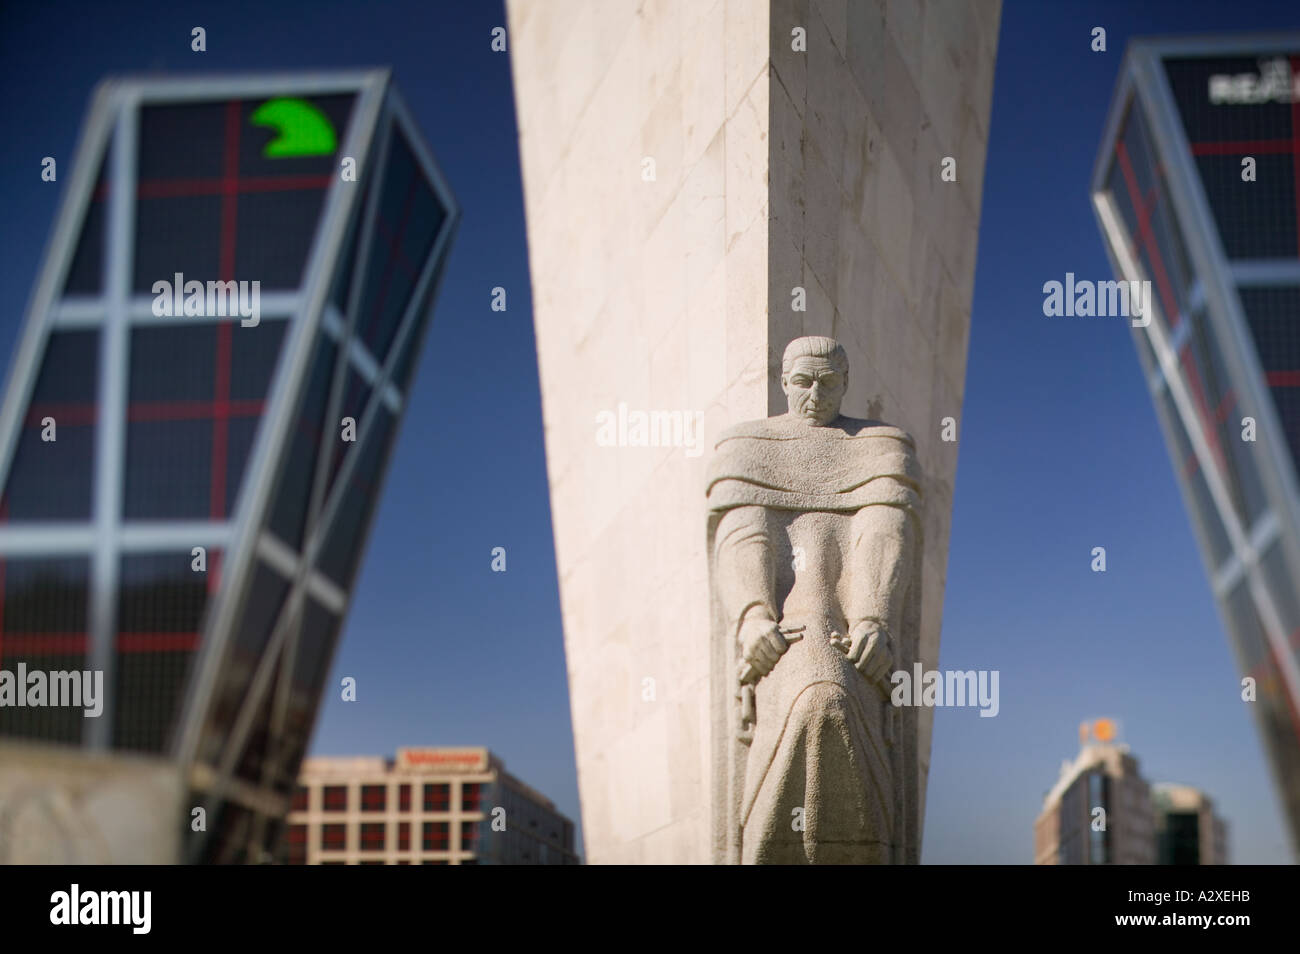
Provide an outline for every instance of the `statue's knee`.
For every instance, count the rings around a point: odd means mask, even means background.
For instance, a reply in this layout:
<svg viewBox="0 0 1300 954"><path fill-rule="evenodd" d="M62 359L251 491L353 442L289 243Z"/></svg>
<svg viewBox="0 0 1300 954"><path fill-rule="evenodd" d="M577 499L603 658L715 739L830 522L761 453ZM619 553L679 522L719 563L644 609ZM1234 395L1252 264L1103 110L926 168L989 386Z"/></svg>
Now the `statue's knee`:
<svg viewBox="0 0 1300 954"><path fill-rule="evenodd" d="M817 683L804 690L797 699L792 711L792 717L796 720L796 724L810 728L816 728L846 725L849 719L850 711L847 692L842 686L832 683Z"/></svg>

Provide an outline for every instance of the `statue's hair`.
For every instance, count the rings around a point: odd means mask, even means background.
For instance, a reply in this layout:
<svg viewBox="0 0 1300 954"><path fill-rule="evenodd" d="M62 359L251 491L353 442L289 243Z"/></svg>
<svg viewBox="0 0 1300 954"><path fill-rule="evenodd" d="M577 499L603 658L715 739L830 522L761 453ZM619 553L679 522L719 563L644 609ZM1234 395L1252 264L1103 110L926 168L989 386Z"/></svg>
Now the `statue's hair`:
<svg viewBox="0 0 1300 954"><path fill-rule="evenodd" d="M849 368L848 356L842 345L833 338L821 336L806 336L792 340L786 347L782 361L782 373L788 373L796 359L800 357L818 357L827 358L836 369L843 374L847 375Z"/></svg>

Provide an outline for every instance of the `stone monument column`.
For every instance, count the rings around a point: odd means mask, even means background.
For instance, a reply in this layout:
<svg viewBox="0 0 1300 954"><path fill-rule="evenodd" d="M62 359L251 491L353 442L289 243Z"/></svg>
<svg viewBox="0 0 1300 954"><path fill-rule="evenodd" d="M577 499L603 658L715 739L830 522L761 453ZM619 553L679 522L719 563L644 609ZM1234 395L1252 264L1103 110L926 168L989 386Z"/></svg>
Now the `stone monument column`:
<svg viewBox="0 0 1300 954"><path fill-rule="evenodd" d="M854 377L841 413L863 421L886 421L910 437L923 468L917 487L921 509L903 516L916 531L916 658L928 669L937 664L981 190L999 12L998 0L507 0L508 51L515 89L547 458L586 856L593 863L742 861L726 818L736 671L714 651L710 553L702 493L719 438L730 427L787 413L781 366L787 342L806 336L833 337L843 348ZM898 814L872 822L888 834L888 860L915 860L921 840L932 712L906 710L916 717L916 759L889 766L892 784L914 788L915 835L900 839ZM854 636L819 616L789 652L809 653L817 626ZM763 727L764 686L791 656L755 685L756 733ZM880 606L844 609L859 622L901 611Z"/></svg>

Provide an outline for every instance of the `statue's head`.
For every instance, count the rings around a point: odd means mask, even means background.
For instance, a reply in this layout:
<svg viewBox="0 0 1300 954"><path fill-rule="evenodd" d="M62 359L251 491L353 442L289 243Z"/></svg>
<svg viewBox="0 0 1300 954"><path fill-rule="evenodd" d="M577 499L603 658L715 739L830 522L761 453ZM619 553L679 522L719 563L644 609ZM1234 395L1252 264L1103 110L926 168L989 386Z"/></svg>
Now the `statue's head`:
<svg viewBox="0 0 1300 954"><path fill-rule="evenodd" d="M834 339L817 335L793 339L785 350L782 363L782 389L787 397L789 414L812 426L826 426L839 415L841 403L848 385L848 360L846 350Z"/></svg>

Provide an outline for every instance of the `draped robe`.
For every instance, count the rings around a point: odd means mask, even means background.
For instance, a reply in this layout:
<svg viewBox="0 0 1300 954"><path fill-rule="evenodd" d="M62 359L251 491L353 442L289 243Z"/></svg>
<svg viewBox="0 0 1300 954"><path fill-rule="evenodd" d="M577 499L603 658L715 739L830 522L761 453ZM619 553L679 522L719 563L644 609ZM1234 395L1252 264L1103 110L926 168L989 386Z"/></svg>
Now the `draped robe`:
<svg viewBox="0 0 1300 954"><path fill-rule="evenodd" d="M714 749L725 762L717 817L724 832L726 860L748 863L886 863L916 861L916 722L914 709L895 709L888 700L889 674L877 685L870 684L831 640L865 619L879 620L893 636L893 670L908 669L917 657L920 550L920 472L911 438L900 429L874 421L839 417L826 426L813 426L788 414L738 425L720 435L710 465L707 491L714 618L715 708L723 695L738 696L739 629L749 616L775 620L785 629L803 627L803 633L755 687L756 719L751 732L738 725L738 702L729 705L725 744Z"/></svg>

